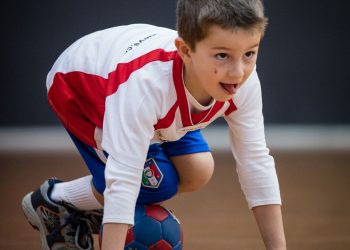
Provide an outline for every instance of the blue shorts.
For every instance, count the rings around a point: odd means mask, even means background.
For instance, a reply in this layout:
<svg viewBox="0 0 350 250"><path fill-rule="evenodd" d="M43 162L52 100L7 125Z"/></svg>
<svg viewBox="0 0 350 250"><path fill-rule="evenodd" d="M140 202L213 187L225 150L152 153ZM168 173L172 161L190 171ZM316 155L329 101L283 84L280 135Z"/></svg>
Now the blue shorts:
<svg viewBox="0 0 350 250"><path fill-rule="evenodd" d="M196 130L188 133L178 141L170 142L165 142L161 144L154 144L150 145L144 167L141 186L137 202L139 204L147 204L160 202L169 199L177 193L178 187L178 177L177 172L169 157L189 154L203 152L209 152L210 150L208 145L201 134L200 130ZM96 149L82 142L78 138L68 131L68 132L83 158L93 177L92 181L94 186L99 193L103 194L106 186L105 181L105 176L104 172L105 168L105 163L98 154ZM108 153L99 151L106 157L108 157Z"/></svg>

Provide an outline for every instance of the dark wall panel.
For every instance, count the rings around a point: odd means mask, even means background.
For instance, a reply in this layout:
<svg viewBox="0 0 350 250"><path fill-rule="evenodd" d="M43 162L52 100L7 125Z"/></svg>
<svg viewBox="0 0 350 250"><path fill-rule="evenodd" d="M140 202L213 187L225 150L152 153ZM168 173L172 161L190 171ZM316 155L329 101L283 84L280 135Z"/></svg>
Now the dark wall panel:
<svg viewBox="0 0 350 250"><path fill-rule="evenodd" d="M299 1L285 0L283 1L265 1L267 14L270 22L266 35L262 43L258 65L258 69L262 83L265 119L267 123L281 123L304 124L320 123L325 124L350 124L350 106L349 102L350 84L349 64L350 50L349 46L350 26L348 11L350 2L342 0L332 2L320 0ZM140 22L175 28L175 1L170 0L88 1L75 0L49 1L14 1L6 2L2 9L1 21L2 25L2 56L1 65L2 69L0 89L1 93L0 126L49 125L57 125L58 121L49 108L46 101L45 77L54 61L62 51L74 41L87 33L117 25Z"/></svg>

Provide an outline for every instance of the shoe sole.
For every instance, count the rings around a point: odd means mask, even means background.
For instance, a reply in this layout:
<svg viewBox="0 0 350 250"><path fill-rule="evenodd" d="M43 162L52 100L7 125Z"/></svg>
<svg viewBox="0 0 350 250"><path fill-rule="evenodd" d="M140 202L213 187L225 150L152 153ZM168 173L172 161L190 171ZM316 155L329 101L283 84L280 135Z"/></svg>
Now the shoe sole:
<svg viewBox="0 0 350 250"><path fill-rule="evenodd" d="M29 223L34 229L39 230L40 234L41 241L43 250L50 250L46 240L46 236L45 231L41 223L40 224L40 219L33 207L31 201L31 196L33 192L29 193L22 199L22 208L26 218Z"/></svg>

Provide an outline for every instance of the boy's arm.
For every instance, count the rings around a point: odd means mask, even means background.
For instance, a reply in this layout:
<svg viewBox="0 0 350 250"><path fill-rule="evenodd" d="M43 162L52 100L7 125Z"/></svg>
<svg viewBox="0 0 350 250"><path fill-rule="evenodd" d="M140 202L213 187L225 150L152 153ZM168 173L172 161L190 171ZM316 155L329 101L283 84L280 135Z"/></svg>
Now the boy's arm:
<svg viewBox="0 0 350 250"><path fill-rule="evenodd" d="M114 223L105 223L103 226L103 233L102 246L101 250L123 250L124 248L128 227L129 226L128 224Z"/></svg>
<svg viewBox="0 0 350 250"><path fill-rule="evenodd" d="M125 246L125 241L129 225L128 224L118 223L105 223L103 226L103 238L101 242L103 242L103 244L99 247L104 250L110 250L108 249L119 250L123 250ZM103 195L102 195L97 191L93 185L91 185L94 194L97 200L102 204L104 204L104 200Z"/></svg>
<svg viewBox="0 0 350 250"><path fill-rule="evenodd" d="M260 83L256 72L253 72L248 80L234 97L234 101L238 110L225 117L230 128L232 151L235 157L236 163L236 168L242 188L246 197L249 207L252 208L265 245L267 250L276 249L286 249L281 210L281 201L278 180L275 168L274 160L266 146L264 130L264 121L262 111L262 101Z"/></svg>
<svg viewBox="0 0 350 250"><path fill-rule="evenodd" d="M263 239L265 246L267 250L286 250L286 242L284 233L282 216L281 209L281 205L265 205L263 206L258 206L253 208L253 212Z"/></svg>

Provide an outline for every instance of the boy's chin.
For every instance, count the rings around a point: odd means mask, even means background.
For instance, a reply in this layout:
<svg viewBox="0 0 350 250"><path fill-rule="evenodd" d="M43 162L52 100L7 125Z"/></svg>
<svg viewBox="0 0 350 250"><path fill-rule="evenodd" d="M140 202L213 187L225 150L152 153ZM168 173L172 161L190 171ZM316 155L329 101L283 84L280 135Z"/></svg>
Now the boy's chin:
<svg viewBox="0 0 350 250"><path fill-rule="evenodd" d="M216 98L212 97L217 101L222 102L229 101L234 95L233 93L232 95L228 95L223 97L218 97Z"/></svg>

